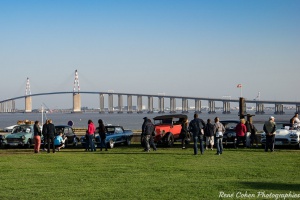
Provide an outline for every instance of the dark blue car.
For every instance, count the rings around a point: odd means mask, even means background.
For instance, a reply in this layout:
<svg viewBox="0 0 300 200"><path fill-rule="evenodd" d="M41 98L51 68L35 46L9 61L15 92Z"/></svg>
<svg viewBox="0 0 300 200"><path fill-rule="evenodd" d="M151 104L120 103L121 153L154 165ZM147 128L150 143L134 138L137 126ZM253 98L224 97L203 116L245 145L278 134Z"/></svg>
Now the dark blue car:
<svg viewBox="0 0 300 200"><path fill-rule="evenodd" d="M129 145L131 144L131 140L133 136L133 132L130 130L124 130L123 126L108 125L106 127L105 125L106 133L106 137L105 144L110 148L114 148L114 145L119 143L123 143L127 145ZM100 147L100 146L101 139L98 133L98 129L97 127L95 134L95 139L94 137L95 145L96 147ZM82 136L80 141L81 141L82 146L85 147L86 141L86 140L85 136Z"/></svg>

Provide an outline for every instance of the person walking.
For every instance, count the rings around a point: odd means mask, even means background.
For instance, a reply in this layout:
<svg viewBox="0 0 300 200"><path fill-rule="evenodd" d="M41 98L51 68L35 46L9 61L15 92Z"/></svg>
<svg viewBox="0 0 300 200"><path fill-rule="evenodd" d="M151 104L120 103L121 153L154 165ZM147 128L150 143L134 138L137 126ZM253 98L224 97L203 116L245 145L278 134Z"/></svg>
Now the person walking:
<svg viewBox="0 0 300 200"><path fill-rule="evenodd" d="M274 150L274 144L276 128L275 118L272 116L270 116L268 121L264 123L263 129L266 135L266 141L265 148L265 152L269 152L268 151L269 148L272 153Z"/></svg>
<svg viewBox="0 0 300 200"><path fill-rule="evenodd" d="M188 131L188 119L184 119L181 123L181 128L180 137L182 140L182 149L183 149L187 148L185 147L185 143L187 139Z"/></svg>
<svg viewBox="0 0 300 200"><path fill-rule="evenodd" d="M93 138L94 140L95 127L93 122L90 118L88 121L88 128L86 133L87 141L87 145L86 150L89 151L89 149L92 153L92 151L96 151L95 145L94 142Z"/></svg>
<svg viewBox="0 0 300 200"><path fill-rule="evenodd" d="M143 129L143 131L142 131L144 135L145 139L145 151L148 152L150 151L150 143L151 135L154 131L154 126L152 122L151 123L151 119L147 119L147 121L144 126Z"/></svg>
<svg viewBox="0 0 300 200"><path fill-rule="evenodd" d="M223 125L220 121L218 117L216 117L214 121L215 121L214 128L214 133L216 137L216 141L217 151L216 155L218 155L222 154L223 150L223 135L225 131L225 127Z"/></svg>
<svg viewBox="0 0 300 200"><path fill-rule="evenodd" d="M239 123L237 124L235 129L237 138L236 145L235 149L236 148L238 148L240 142L242 141L244 147L246 147L245 134L246 136L247 130L247 129L245 125L245 119L241 119Z"/></svg>
<svg viewBox="0 0 300 200"><path fill-rule="evenodd" d="M212 124L210 119L207 119L207 123L205 127L204 132L206 140L206 150L208 150L209 144L212 151L213 150L214 142L214 125Z"/></svg>
<svg viewBox="0 0 300 200"><path fill-rule="evenodd" d="M34 153L38 153L40 152L41 138L41 130L39 121L35 121L34 126Z"/></svg>
<svg viewBox="0 0 300 200"><path fill-rule="evenodd" d="M105 142L106 138L106 130L102 119L100 119L98 120L99 128L98 126L99 131L99 135L101 140L100 145L100 151L102 151L102 148L105 148L105 151L108 151L107 146Z"/></svg>
<svg viewBox="0 0 300 200"><path fill-rule="evenodd" d="M55 149L54 140L55 133L56 133L54 124L53 124L51 119L49 119L48 122L47 127L46 125L47 131L47 153L50 153L50 146L52 143L52 149L53 153L55 153Z"/></svg>
<svg viewBox="0 0 300 200"><path fill-rule="evenodd" d="M189 131L192 132L193 136L194 144L194 155L196 155L198 154L198 150L197 146L198 140L199 138L200 144L200 150L202 155L204 153L204 149L203 142L204 133L203 129L205 128L205 123L202 119L198 118L198 114L196 112L194 115L194 119L190 121L189 126Z"/></svg>
<svg viewBox="0 0 300 200"><path fill-rule="evenodd" d="M147 122L148 118L146 117L144 117L143 120L144 120L142 125L142 129L140 130L142 130L141 137L141 144L144 148L144 152L145 151L147 150L146 145L146 135L144 133L145 126Z"/></svg>

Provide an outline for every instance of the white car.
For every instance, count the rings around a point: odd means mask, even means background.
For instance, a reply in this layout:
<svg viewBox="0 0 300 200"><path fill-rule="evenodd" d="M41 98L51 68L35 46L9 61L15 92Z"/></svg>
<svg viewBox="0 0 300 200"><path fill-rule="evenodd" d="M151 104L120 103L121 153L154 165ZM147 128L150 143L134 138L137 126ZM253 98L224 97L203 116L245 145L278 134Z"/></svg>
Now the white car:
<svg viewBox="0 0 300 200"><path fill-rule="evenodd" d="M6 127L2 130L5 132L12 132L13 128L18 125L13 125L11 126Z"/></svg>
<svg viewBox="0 0 300 200"><path fill-rule="evenodd" d="M274 141L275 146L294 146L299 149L300 147L300 128L292 128L294 127L290 125L292 124L280 124L276 123L276 127L281 127L276 130L275 137L275 143ZM266 142L266 135L267 134L263 133L261 135L261 144L264 146Z"/></svg>

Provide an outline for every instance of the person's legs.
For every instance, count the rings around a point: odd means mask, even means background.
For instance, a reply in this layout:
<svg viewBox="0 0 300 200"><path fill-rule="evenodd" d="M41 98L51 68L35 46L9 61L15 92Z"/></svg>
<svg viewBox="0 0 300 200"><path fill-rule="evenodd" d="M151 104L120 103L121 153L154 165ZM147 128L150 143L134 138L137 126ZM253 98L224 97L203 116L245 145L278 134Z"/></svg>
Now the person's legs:
<svg viewBox="0 0 300 200"><path fill-rule="evenodd" d="M194 137L193 140L194 138L194 155L197 155L198 153L197 142L198 144L198 137Z"/></svg>

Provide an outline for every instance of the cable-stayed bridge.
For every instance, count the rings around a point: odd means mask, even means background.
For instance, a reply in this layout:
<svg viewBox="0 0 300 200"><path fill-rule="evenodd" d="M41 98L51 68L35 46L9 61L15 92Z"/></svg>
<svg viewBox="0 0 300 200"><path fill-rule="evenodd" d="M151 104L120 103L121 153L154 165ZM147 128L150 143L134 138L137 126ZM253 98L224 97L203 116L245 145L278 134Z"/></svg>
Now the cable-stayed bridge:
<svg viewBox="0 0 300 200"><path fill-rule="evenodd" d="M147 99L147 113L153 113L154 109L153 104L155 100L158 102L158 109L159 113L165 113L165 101L169 99L170 105L169 113L175 113L177 105L176 100L181 100L182 113L187 113L189 110L189 101L194 101L195 105L194 113L201 113L202 101L208 102L208 113L215 113L216 102L221 102L223 105L223 114L230 114L230 103L239 103L239 99L223 98L210 98L204 97L182 96L177 96L161 94L149 94L127 93L116 93L112 91L108 92L96 91L80 91L78 75L78 71L76 69L75 73L74 86L73 91L47 92L43 93L31 94L30 87L29 78L27 78L25 95L11 98L0 101L0 113L9 112L16 112L15 105L15 100L21 99L25 99L25 112L29 113L32 112L32 101L34 97L39 96L53 95L68 94L72 94L73 106L73 112L76 113L81 112L81 94L94 94L99 96L100 113L105 113L104 105L106 97L108 102L108 113L114 113L114 103L113 99L117 96L117 107L118 113L124 113L122 112L132 113L134 112L133 107L133 99L136 98L136 108L135 112L139 113L143 113L143 97ZM258 99L250 100L245 99L244 104L244 108L248 104L256 104L256 114L264 114L264 104L273 104L275 108L275 114L284 114L284 105L291 105L296 107L295 113L300 111L300 102L294 101L279 101L257 100ZM127 97L127 106L123 105L123 99Z"/></svg>

